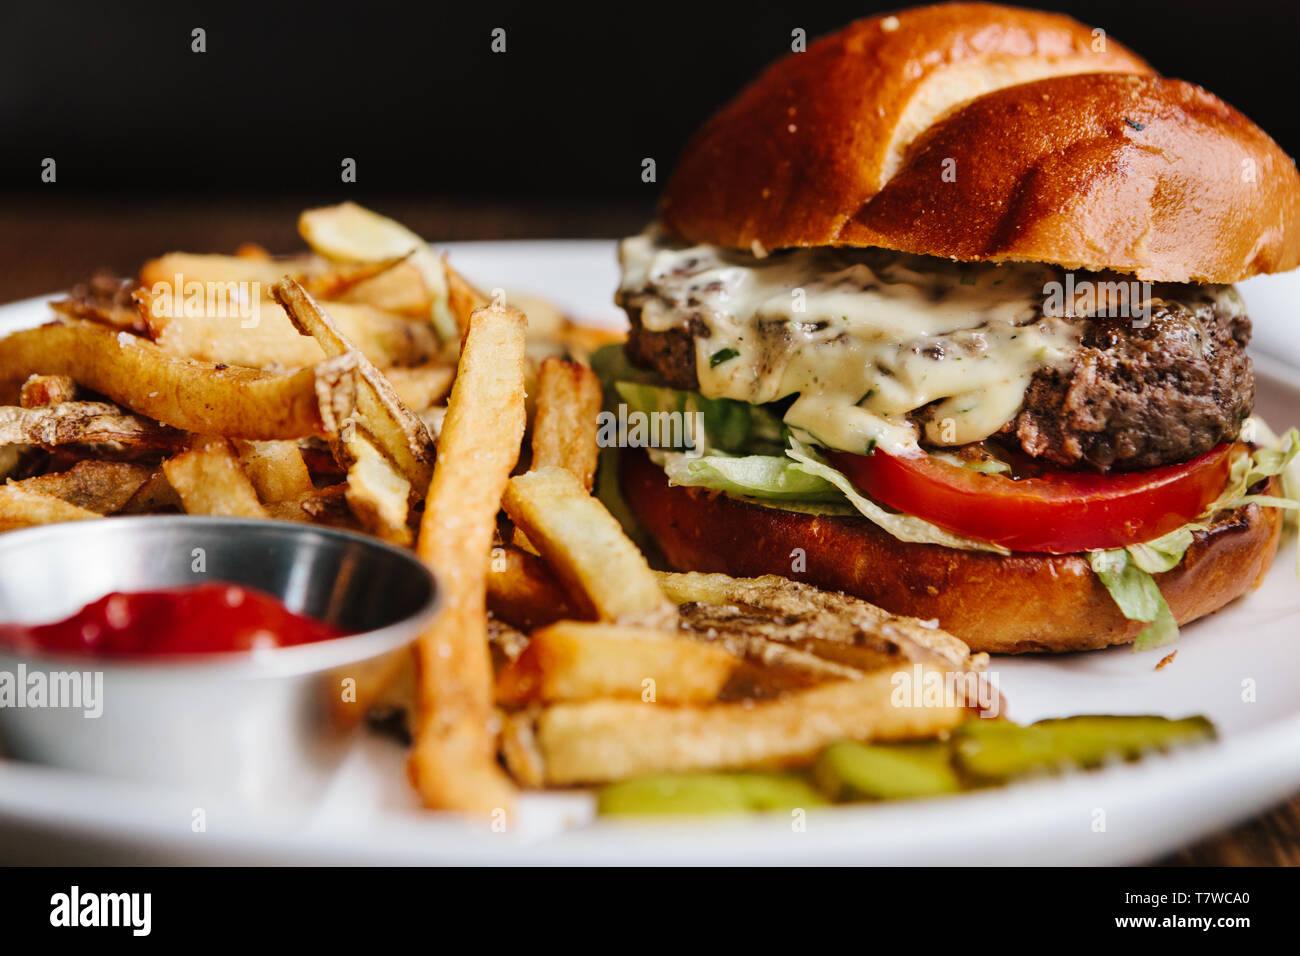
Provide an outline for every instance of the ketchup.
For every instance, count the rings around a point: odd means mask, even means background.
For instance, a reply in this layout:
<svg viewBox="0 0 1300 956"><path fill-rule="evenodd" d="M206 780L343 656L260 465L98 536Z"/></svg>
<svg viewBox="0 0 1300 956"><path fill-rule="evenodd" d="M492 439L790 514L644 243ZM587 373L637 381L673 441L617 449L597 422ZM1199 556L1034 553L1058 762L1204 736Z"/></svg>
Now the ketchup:
<svg viewBox="0 0 1300 956"><path fill-rule="evenodd" d="M340 637L343 633L327 623L294 613L274 596L229 583L211 583L196 586L145 592L109 593L63 621L40 625L0 625L0 643L18 650L86 654L105 657L157 656L246 651L297 645Z"/></svg>

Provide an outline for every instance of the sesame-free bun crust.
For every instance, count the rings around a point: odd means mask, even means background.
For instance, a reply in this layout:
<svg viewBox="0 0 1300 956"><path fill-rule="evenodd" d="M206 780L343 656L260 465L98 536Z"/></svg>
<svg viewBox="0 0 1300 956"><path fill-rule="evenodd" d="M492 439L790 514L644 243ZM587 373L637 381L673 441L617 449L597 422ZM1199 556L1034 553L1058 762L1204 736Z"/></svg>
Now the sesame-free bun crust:
<svg viewBox="0 0 1300 956"><path fill-rule="evenodd" d="M1114 74L1060 77L1000 90L967 104L922 135L897 175L842 228L839 241L855 245L874 245L965 260L1050 262L1070 267L1117 270L1155 281L1233 283L1257 274L1290 270L1300 264L1300 179L1293 161L1261 130L1237 111L1201 88L1177 80ZM943 179L944 165L953 170L950 182Z"/></svg>
<svg viewBox="0 0 1300 956"><path fill-rule="evenodd" d="M621 481L624 498L673 568L722 573L743 577L778 574L828 590L843 591L901 615L933 620L977 651L1004 653L1078 651L1132 642L1144 625L1126 620L1083 556L1015 553L1006 556L899 541L863 518L811 515L755 505L697 488L673 487L642 451L621 454ZM1251 504L1219 517L1207 531L1199 531L1180 565L1155 577L1177 621L1183 625L1215 611L1258 585L1276 553L1282 523L1280 510ZM801 549L805 567L795 571L796 549Z"/></svg>
<svg viewBox="0 0 1300 956"><path fill-rule="evenodd" d="M1107 38L1105 52L1091 52L1092 32L1064 17L983 5L950 5L900 12L895 30L885 31L881 17L864 20L777 63L710 121L685 150L662 201L661 219L684 239L741 249L831 245L876 246L961 260L1050 262L1072 268L1119 271L1154 281L1229 283L1300 266L1300 177L1292 160L1256 125L1217 97L1189 83L1154 76L1142 61Z"/></svg>
<svg viewBox="0 0 1300 956"><path fill-rule="evenodd" d="M745 249L755 241L767 247L834 245L843 226L895 173L910 142L955 106L996 89L1050 76L1114 71L1151 73L1146 63L1112 39L1065 16L982 3L928 6L860 20L775 63L699 131L681 156L662 200L661 215L669 228L692 240Z"/></svg>

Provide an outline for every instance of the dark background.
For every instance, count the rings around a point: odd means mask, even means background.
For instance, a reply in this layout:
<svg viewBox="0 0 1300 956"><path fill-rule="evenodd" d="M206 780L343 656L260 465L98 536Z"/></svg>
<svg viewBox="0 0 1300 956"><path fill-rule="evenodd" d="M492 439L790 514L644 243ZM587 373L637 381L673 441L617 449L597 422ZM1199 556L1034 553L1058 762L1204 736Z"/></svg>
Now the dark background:
<svg viewBox="0 0 1300 956"><path fill-rule="evenodd" d="M3 1L0 34L0 193L142 196L339 194L341 158L358 161L357 198L383 195L532 199L559 198L639 203L648 210L656 187L640 181L641 158L655 157L662 181L688 133L768 62L789 51L791 29L802 26L812 39L857 17L898 6L869 2L656 2L555 4L473 0L461 3L360 0L334 6L221 3L190 10L183 4ZM1293 155L1300 149L1300 112L1295 105L1297 11L1288 0L1194 0L1178 3L1100 1L1042 4L1071 14L1135 49L1163 73L1200 83L1248 114ZM40 162L48 155L59 163L56 187L40 182ZM490 52L490 31L499 25L507 30L507 53ZM207 29L207 53L190 52L192 28Z"/></svg>
<svg viewBox="0 0 1300 956"><path fill-rule="evenodd" d="M646 0L568 5L474 0L458 4L361 0L335 6L221 3L190 12L177 3L0 0L0 303L68 288L100 268L133 275L143 260L167 251L232 252L242 241L257 241L276 253L300 250L296 214L308 205L354 199L396 217L431 240L614 237L638 230L651 215L658 185L641 182L641 159L655 157L662 181L688 134L767 63L789 51L791 29L802 26L810 38L892 5L867 2L687 3ZM1300 148L1300 111L1295 108L1297 17L1293 0L1190 0L1177 4L1105 1L1042 5L1066 11L1133 48L1163 73L1201 83L1253 118L1293 156ZM1300 865L1300 798L1241 827L1181 851L1167 863ZM499 25L507 30L507 53L490 53L490 32ZM358 160L358 183L340 183L342 157ZM207 53L190 53L192 28L207 29ZM57 183L40 182L41 161L56 158Z"/></svg>

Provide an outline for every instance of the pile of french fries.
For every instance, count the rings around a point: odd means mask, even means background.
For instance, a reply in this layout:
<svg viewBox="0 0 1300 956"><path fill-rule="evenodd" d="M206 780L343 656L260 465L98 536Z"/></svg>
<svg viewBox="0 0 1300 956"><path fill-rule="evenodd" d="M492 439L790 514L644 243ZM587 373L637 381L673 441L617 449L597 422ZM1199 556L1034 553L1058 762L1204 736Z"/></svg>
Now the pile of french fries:
<svg viewBox="0 0 1300 956"><path fill-rule="evenodd" d="M897 675L981 671L985 659L937 629L780 578L746 579L656 571L593 491L602 385L585 360L593 349L618 337L576 325L546 303L494 293L490 302L406 227L353 204L304 211L299 227L310 254L278 259L251 245L230 256L173 253L148 262L132 281L96 279L54 305L56 321L0 341L0 529L116 515L173 512L312 522L360 530L416 550L438 576L445 609L414 649L411 674L364 696L408 707L412 734L410 777L426 807L480 814L509 813L519 789L593 785L661 772L804 766L833 741L931 739L973 715L973 700L902 706L891 701ZM257 320L189 301L187 289L256 290Z"/></svg>

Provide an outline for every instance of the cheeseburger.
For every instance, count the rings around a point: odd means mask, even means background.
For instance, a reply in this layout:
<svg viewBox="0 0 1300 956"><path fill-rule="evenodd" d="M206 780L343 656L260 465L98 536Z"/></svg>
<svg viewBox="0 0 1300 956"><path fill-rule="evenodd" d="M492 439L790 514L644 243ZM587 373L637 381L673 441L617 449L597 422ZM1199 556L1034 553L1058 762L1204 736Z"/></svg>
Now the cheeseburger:
<svg viewBox="0 0 1300 956"><path fill-rule="evenodd" d="M1110 37L1062 16L982 4L949 4L864 19L777 62L704 126L687 146L661 199L659 222L622 243L619 300L632 326L623 354L602 356L601 371L622 414L684 413L701 423L689 442L621 451L618 482L624 505L674 568L748 576L773 573L862 597L893 612L934 620L978 650L1009 652L1078 650L1136 641L1141 649L1174 640L1179 626L1214 611L1256 585L1275 555L1287 500L1281 487L1298 442L1294 432L1279 440L1251 415L1255 394L1248 315L1232 282L1300 266L1300 180L1294 162L1256 125L1203 88L1161 76Z"/></svg>

